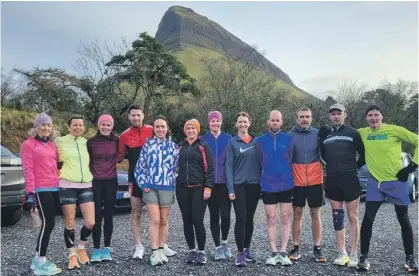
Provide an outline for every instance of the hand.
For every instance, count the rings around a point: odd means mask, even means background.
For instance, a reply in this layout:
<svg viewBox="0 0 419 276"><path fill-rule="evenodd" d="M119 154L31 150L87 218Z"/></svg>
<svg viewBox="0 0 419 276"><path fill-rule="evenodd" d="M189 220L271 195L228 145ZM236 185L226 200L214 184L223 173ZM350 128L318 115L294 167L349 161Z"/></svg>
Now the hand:
<svg viewBox="0 0 419 276"><path fill-rule="evenodd" d="M235 200L236 198L234 193L230 194L229 195L230 200Z"/></svg>
<svg viewBox="0 0 419 276"><path fill-rule="evenodd" d="M28 203L30 204L30 208L31 210L35 210L36 206L38 205L38 201L36 195L34 193L30 193L29 195L28 193Z"/></svg>
<svg viewBox="0 0 419 276"><path fill-rule="evenodd" d="M128 186L128 191L130 196L132 196L133 188L133 183L130 183L129 181Z"/></svg>
<svg viewBox="0 0 419 276"><path fill-rule="evenodd" d="M210 198L211 196L211 189L206 188L204 189L204 193L203 197L205 201L206 200Z"/></svg>
<svg viewBox="0 0 419 276"><path fill-rule="evenodd" d="M150 188L144 188L144 190L143 191L147 193L150 192Z"/></svg>
<svg viewBox="0 0 419 276"><path fill-rule="evenodd" d="M418 165L413 162L412 162L406 167L401 169L396 175L399 181L403 182L407 182L410 173L411 173L417 169Z"/></svg>

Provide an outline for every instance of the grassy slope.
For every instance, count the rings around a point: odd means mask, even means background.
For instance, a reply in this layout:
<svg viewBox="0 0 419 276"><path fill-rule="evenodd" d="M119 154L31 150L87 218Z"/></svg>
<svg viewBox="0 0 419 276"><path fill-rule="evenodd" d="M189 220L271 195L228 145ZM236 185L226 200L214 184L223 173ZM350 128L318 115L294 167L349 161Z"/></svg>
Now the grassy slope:
<svg viewBox="0 0 419 276"><path fill-rule="evenodd" d="M174 52L174 53L185 66L190 74L194 77L198 79L203 75L203 65L200 60L205 57L214 58L218 58L223 56L224 54L217 51L204 48L189 44L189 45L184 46L182 50ZM288 90L291 98L304 99L313 97L310 95L302 92L280 80L277 80L276 84L277 88L284 89Z"/></svg>
<svg viewBox="0 0 419 276"><path fill-rule="evenodd" d="M33 122L35 117L37 113L33 112L20 111L15 109L1 108L1 143L14 153L18 153L20 150L20 146L23 141L28 138L28 132L33 126ZM53 117L53 122L56 129L60 135L64 135L68 134L66 126L66 120L59 118ZM92 128L87 128L86 132L84 136L87 138L89 138L96 134L96 129Z"/></svg>

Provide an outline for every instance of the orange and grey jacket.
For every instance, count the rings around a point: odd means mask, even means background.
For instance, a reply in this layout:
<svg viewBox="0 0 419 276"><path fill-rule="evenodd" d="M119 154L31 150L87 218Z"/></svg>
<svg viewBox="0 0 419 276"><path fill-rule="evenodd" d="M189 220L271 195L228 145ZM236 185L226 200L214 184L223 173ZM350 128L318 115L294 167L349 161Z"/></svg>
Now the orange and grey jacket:
<svg viewBox="0 0 419 276"><path fill-rule="evenodd" d="M323 183L323 171L320 159L320 150L318 140L318 129L311 127L311 126L306 130L297 125L287 133L292 136L294 145L293 159L292 161L293 175L295 186L306 186L319 185Z"/></svg>

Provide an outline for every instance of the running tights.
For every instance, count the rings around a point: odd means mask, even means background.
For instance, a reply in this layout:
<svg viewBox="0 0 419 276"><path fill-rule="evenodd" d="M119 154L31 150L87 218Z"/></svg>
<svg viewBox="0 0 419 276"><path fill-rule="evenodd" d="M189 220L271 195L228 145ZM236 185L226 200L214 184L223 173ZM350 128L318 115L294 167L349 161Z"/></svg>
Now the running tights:
<svg viewBox="0 0 419 276"><path fill-rule="evenodd" d="M46 256L47 248L49 243L50 237L55 225L56 201L58 197L58 191L50 191L44 192L35 193L38 201L38 206L39 214L42 220L42 223L39 235L37 241L36 250L39 256L43 257Z"/></svg>
<svg viewBox="0 0 419 276"><path fill-rule="evenodd" d="M229 198L227 189L226 184L215 184L212 190L211 196L208 201L208 205L210 213L210 227L215 246L218 247L220 246L220 214L221 216L221 230L222 240L227 240L229 232L230 222L231 202Z"/></svg>

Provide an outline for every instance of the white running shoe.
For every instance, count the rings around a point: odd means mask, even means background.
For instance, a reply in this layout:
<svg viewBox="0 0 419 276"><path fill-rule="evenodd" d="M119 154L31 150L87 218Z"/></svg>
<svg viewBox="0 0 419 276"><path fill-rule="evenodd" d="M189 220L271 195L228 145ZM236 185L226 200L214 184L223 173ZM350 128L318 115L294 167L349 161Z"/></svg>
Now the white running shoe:
<svg viewBox="0 0 419 276"><path fill-rule="evenodd" d="M152 266L161 265L163 264L163 261L161 260L159 250L155 250L154 252L153 250L150 256L150 262Z"/></svg>
<svg viewBox="0 0 419 276"><path fill-rule="evenodd" d="M168 262L168 258L167 257L164 253L164 249L158 249L158 251L160 255L160 259L161 259L163 263L167 263Z"/></svg>
<svg viewBox="0 0 419 276"><path fill-rule="evenodd" d="M173 256L177 254L177 252L169 248L167 244L164 244L164 248L163 251L165 256L169 257Z"/></svg>
<svg viewBox="0 0 419 276"><path fill-rule="evenodd" d="M142 244L138 244L137 246L136 244L136 247L134 255L133 254L133 259L138 259L142 260L144 255L145 249Z"/></svg>
<svg viewBox="0 0 419 276"><path fill-rule="evenodd" d="M348 267L356 268L358 264L358 260L357 253L355 252L351 252L349 256L350 260L349 259Z"/></svg>

